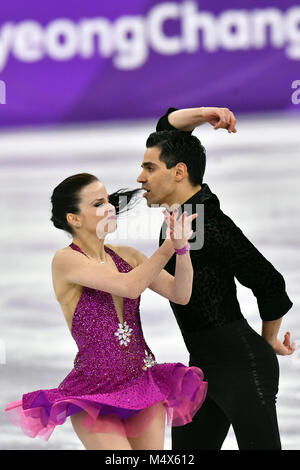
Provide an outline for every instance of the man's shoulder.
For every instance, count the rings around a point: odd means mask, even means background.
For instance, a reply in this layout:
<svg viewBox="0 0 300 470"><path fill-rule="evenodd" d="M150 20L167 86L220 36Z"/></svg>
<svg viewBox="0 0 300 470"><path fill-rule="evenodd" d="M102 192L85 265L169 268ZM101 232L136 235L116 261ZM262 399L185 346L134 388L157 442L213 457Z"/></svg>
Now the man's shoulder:
<svg viewBox="0 0 300 470"><path fill-rule="evenodd" d="M232 220L230 216L229 216L220 209L218 209L214 214L209 216L205 217L205 209L204 212L204 223L205 227L207 227L220 226L220 227L228 225L235 225L234 221Z"/></svg>
<svg viewBox="0 0 300 470"><path fill-rule="evenodd" d="M230 216L229 216L220 209L212 217L208 218L204 218L204 222L203 226L204 232L204 239L213 239L219 242L223 242L227 240L231 237L233 232L240 231L239 227L235 223Z"/></svg>

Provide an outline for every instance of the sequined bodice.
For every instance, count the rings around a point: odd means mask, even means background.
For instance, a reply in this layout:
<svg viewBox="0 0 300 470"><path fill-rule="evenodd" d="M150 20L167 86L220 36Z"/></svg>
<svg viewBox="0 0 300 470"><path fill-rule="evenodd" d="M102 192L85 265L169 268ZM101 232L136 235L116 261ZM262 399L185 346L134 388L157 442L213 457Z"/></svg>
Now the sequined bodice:
<svg viewBox="0 0 300 470"><path fill-rule="evenodd" d="M128 380L134 379L149 368L156 364L155 358L145 341L142 330L139 311L140 297L136 299L124 298L123 325L119 320L111 293L86 287L84 286L73 316L71 332L78 347L78 352L75 359L72 374L83 376L96 387L103 386L107 392L112 386L114 390L118 387L118 383L124 383L124 376L128 375ZM111 256L119 272L125 273L133 269L127 262L111 249L104 246L105 251ZM86 256L78 246L72 243L70 247ZM69 377L61 384L61 388L71 381ZM112 374L115 379L111 380Z"/></svg>

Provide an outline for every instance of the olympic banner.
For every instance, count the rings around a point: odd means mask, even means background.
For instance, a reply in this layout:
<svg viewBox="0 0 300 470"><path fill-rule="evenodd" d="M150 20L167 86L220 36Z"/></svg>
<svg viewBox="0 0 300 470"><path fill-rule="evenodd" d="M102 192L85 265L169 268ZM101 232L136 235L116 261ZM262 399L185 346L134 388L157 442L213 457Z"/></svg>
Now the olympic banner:
<svg viewBox="0 0 300 470"><path fill-rule="evenodd" d="M229 107L236 112L248 112L284 110L299 110L300 102L300 1L280 0L207 1L201 0L170 1L138 0L105 2L97 0L75 1L11 0L0 4L0 127L32 125L157 117L170 106L179 107L212 106Z"/></svg>

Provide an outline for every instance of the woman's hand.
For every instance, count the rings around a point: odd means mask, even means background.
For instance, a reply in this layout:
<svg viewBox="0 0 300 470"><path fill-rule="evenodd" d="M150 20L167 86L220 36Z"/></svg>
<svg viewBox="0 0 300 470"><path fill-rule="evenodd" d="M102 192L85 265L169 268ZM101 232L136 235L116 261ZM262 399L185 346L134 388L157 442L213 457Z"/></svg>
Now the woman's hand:
<svg viewBox="0 0 300 470"><path fill-rule="evenodd" d="M187 216L187 212L183 212L179 218L178 217L179 212L177 208L170 215L167 210L163 211L166 223L168 227L166 234L167 238L171 239L174 249L179 249L183 248L186 244L188 239L192 237L193 233L191 226L192 222L198 215L197 213Z"/></svg>

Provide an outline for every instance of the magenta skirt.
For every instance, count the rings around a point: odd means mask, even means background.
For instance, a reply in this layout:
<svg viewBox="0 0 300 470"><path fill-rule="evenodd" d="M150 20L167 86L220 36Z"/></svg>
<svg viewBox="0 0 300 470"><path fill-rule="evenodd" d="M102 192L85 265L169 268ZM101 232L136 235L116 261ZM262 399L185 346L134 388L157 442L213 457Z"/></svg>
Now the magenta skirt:
<svg viewBox="0 0 300 470"><path fill-rule="evenodd" d="M157 413L161 412L161 406L165 407L168 426L182 426L192 421L193 417L204 402L207 392L207 382L202 380L204 376L201 369L197 367L188 367L180 363L162 363L149 368L130 386L114 392L106 393L97 393L82 395L66 395L57 389L39 390L23 395L22 399L6 404L5 413L10 422L21 429L30 438L38 437L44 440L48 440L56 426L64 423L68 417L76 413L84 412L84 418L82 424L88 431L100 433L102 432L115 433L128 437L139 437L148 427Z"/></svg>

